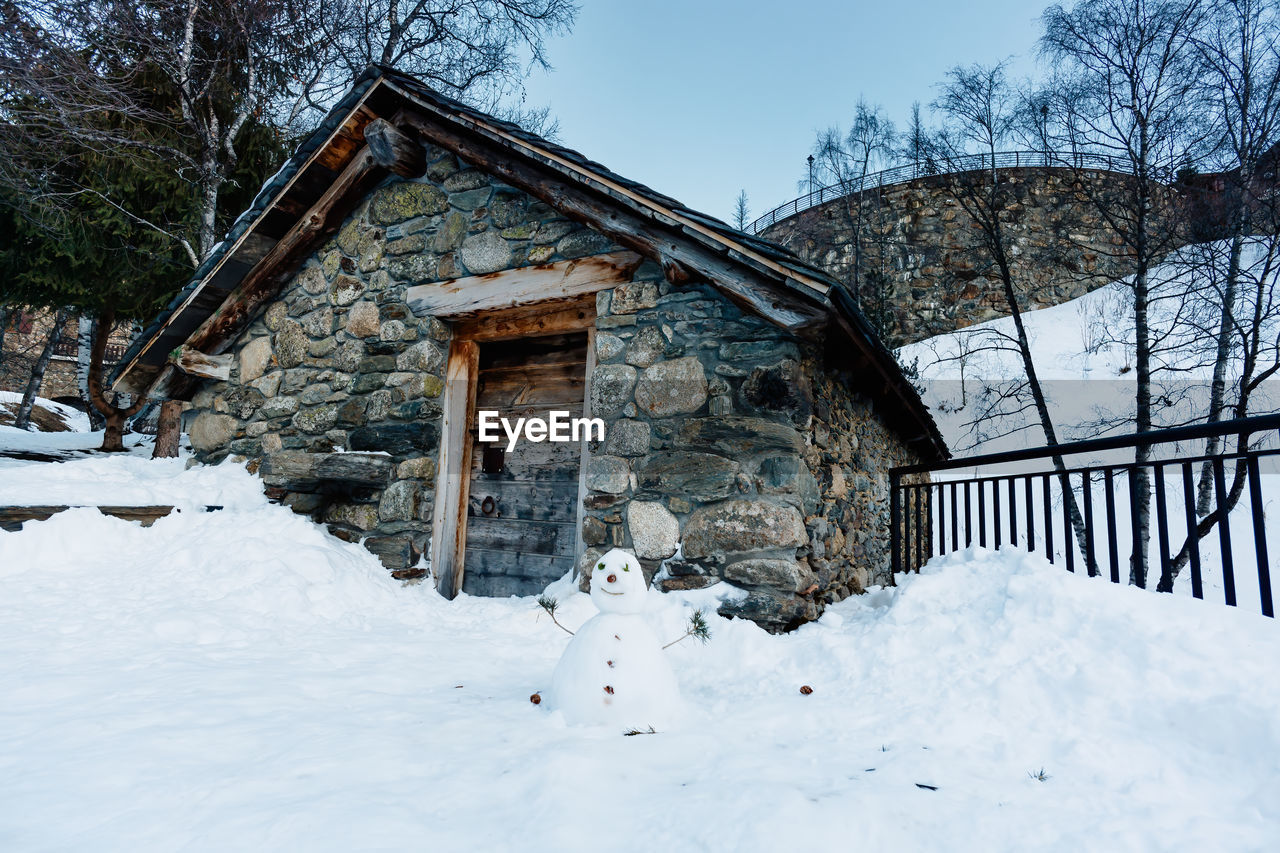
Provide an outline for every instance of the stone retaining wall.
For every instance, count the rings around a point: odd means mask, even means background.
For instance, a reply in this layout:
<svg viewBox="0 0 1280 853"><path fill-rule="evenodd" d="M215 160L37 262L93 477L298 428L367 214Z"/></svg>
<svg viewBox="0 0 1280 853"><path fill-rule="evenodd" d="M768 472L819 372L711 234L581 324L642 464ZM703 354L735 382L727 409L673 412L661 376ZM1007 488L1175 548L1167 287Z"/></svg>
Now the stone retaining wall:
<svg viewBox="0 0 1280 853"><path fill-rule="evenodd" d="M887 290L881 315L888 344L896 347L1008 314L998 269L980 244L978 228L956 199L956 186L990 177L984 172L926 177L845 197L804 211L767 228L761 235L786 247L842 281L851 282L855 255L855 224L860 222L863 235L860 266L863 276L881 275ZM1069 169L1020 168L999 170L1010 200L1002 223L1012 258L1013 276L1024 310L1063 303L1132 273L1131 261L1122 241L1100 216L1097 205L1075 183L1081 177L1092 181L1092 192L1120 191L1125 177L1103 172L1079 172ZM869 313L876 313L863 294L862 302Z"/></svg>

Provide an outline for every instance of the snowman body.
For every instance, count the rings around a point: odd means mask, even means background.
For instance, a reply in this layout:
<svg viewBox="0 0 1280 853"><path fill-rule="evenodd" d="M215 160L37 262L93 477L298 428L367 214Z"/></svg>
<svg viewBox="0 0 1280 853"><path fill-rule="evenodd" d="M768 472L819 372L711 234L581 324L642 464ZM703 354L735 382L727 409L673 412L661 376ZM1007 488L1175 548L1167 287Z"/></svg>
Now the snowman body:
<svg viewBox="0 0 1280 853"><path fill-rule="evenodd" d="M551 707L560 711L570 725L607 725L629 730L667 727L679 716L682 706L676 679L664 656L661 643L642 614L649 593L636 557L616 548L601 559L592 575L591 596L600 611L577 631L564 652L552 676Z"/></svg>

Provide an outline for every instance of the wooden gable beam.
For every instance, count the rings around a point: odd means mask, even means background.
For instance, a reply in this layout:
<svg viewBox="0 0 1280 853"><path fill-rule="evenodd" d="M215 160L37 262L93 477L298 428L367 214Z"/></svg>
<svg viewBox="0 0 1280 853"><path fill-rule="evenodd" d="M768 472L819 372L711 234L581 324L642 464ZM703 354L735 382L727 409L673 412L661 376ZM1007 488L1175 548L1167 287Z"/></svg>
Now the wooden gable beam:
<svg viewBox="0 0 1280 853"><path fill-rule="evenodd" d="M433 143L556 208L569 217L600 232L621 245L659 263L665 271L682 268L698 270L737 303L790 331L816 328L826 323L827 309L821 297L807 297L762 273L754 276L736 262L681 233L679 222L666 227L618 204L602 192L589 189L552 168L516 155L479 133L444 121L433 121L418 113L406 113L402 122Z"/></svg>
<svg viewBox="0 0 1280 853"><path fill-rule="evenodd" d="M232 354L210 355L188 346L181 346L170 355L169 363L188 376L226 381L230 376L233 359Z"/></svg>
<svg viewBox="0 0 1280 853"><path fill-rule="evenodd" d="M431 316L446 318L482 311L511 308L527 303L566 299L596 292L629 281L644 258L633 252L618 252L547 264L523 267L491 273L417 285L406 289L406 302L416 317Z"/></svg>
<svg viewBox="0 0 1280 853"><path fill-rule="evenodd" d="M425 149L416 138L403 132L389 121L377 117L364 128L364 137L372 156L377 163L395 174L408 179L417 178L425 173L426 165Z"/></svg>
<svg viewBox="0 0 1280 853"><path fill-rule="evenodd" d="M323 240L336 231L346 213L358 203L363 194L386 175L366 148L359 152L307 212L244 277L219 308L187 338L187 347L209 355L219 355L228 349L259 308L275 296L286 278L292 275L295 266ZM150 396L160 398L177 398L188 392L192 384L188 378L178 374L173 364L168 364L152 384ZM123 375L117 385L120 390L128 390Z"/></svg>

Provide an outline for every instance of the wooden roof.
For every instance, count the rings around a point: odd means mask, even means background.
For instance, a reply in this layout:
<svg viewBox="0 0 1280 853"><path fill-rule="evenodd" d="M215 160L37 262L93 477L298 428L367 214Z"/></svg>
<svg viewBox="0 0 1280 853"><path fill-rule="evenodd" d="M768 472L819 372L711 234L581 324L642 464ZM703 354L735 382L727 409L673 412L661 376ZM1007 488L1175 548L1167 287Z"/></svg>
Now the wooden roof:
<svg viewBox="0 0 1280 853"><path fill-rule="evenodd" d="M270 180L186 286L125 354L115 381L116 389L159 397L187 397L199 381L174 367L172 355L183 346L211 355L223 353L310 253L336 232L351 209L396 167L379 159L364 138L364 130L375 118L443 148L661 265L671 282L703 277L736 303L799 335L834 333L851 344L844 358L865 380L863 391L889 404L893 423L927 460L949 455L931 416L901 370L840 283L773 243L739 231L567 149L436 92L415 78L375 65L365 71L317 129Z"/></svg>

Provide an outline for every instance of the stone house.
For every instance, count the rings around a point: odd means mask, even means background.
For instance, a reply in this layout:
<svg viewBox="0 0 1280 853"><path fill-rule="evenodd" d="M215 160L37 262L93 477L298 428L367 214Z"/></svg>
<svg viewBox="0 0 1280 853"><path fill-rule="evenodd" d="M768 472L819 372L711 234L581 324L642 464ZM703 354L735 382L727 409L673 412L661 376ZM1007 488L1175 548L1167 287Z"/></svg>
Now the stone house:
<svg viewBox="0 0 1280 853"><path fill-rule="evenodd" d="M750 593L722 610L780 631L817 617L824 605L891 577L888 554L888 468L946 457L947 448L913 387L837 283L784 250L694 211L575 153L442 96L410 77L377 67L367 71L234 226L219 250L126 355L116 388L192 402L185 424L201 460L243 457L259 472L271 496L374 551L397 577L430 577L443 594L531 594L575 567L586 577L603 549L631 547L663 589L691 589L727 579ZM482 418L549 416L600 418L605 431L564 443L483 433Z"/></svg>

